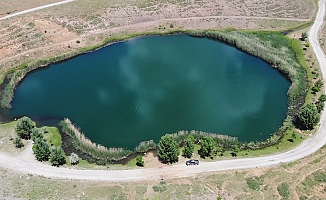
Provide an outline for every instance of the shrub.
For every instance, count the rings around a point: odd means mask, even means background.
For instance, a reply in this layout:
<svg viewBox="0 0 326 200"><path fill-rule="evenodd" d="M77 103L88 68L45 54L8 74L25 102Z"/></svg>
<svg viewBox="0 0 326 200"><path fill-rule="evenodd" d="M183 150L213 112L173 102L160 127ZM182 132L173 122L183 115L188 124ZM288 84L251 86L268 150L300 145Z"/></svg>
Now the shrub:
<svg viewBox="0 0 326 200"><path fill-rule="evenodd" d="M315 181L317 181L321 183L326 183L326 173L323 171L316 171L318 172L314 172L313 174Z"/></svg>
<svg viewBox="0 0 326 200"><path fill-rule="evenodd" d="M144 162L142 156L137 156L136 159L136 165L139 166L144 166Z"/></svg>
<svg viewBox="0 0 326 200"><path fill-rule="evenodd" d="M319 100L317 101L324 102L326 101L326 95L324 94L322 94L319 98Z"/></svg>
<svg viewBox="0 0 326 200"><path fill-rule="evenodd" d="M73 152L72 152L69 158L71 164L74 165L78 164L79 162L79 158L77 154Z"/></svg>
<svg viewBox="0 0 326 200"><path fill-rule="evenodd" d="M23 139L29 139L31 138L31 134L35 126L33 121L29 118L25 116L25 117L22 118L18 120L16 126L15 125L15 130L18 136Z"/></svg>
<svg viewBox="0 0 326 200"><path fill-rule="evenodd" d="M16 148L20 148L24 146L22 142L22 139L18 136L13 140L13 144L14 144Z"/></svg>
<svg viewBox="0 0 326 200"><path fill-rule="evenodd" d="M155 192L165 192L163 191L167 190L167 188L164 184L163 186L154 186L152 187Z"/></svg>
<svg viewBox="0 0 326 200"><path fill-rule="evenodd" d="M36 143L33 146L33 152L37 160L42 161L48 161L49 157L51 153L49 147L49 145L42 139L38 139L37 141L36 139Z"/></svg>
<svg viewBox="0 0 326 200"><path fill-rule="evenodd" d="M256 178L246 178L246 181L249 188L253 190L260 190L260 186L263 184L260 180L259 182Z"/></svg>
<svg viewBox="0 0 326 200"><path fill-rule="evenodd" d="M318 124L320 117L320 116L316 107L314 104L309 103L301 107L298 114L298 120L299 118L301 125L304 127L302 128L308 129L310 130L314 128L314 126Z"/></svg>
<svg viewBox="0 0 326 200"><path fill-rule="evenodd" d="M290 194L289 189L289 185L286 183L284 182L278 186L277 189L278 193L283 197L289 197Z"/></svg>
<svg viewBox="0 0 326 200"><path fill-rule="evenodd" d="M55 146L51 148L50 161L53 166L57 166L62 165L66 163L65 156L65 154L62 148L61 147L57 147Z"/></svg>

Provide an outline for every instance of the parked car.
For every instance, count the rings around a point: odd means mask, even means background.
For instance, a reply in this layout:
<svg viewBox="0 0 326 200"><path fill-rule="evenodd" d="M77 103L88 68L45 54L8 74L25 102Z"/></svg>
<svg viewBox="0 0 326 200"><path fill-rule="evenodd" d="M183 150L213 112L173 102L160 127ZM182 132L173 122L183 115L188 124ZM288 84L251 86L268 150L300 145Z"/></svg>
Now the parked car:
<svg viewBox="0 0 326 200"><path fill-rule="evenodd" d="M186 161L186 165L188 166L189 165L199 165L199 160L195 160L194 159Z"/></svg>

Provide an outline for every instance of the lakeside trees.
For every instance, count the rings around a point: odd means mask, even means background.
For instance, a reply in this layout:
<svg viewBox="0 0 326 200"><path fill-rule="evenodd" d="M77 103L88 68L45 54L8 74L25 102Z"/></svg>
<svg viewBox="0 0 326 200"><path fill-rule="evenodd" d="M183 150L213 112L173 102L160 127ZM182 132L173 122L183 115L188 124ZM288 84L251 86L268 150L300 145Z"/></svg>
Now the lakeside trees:
<svg viewBox="0 0 326 200"><path fill-rule="evenodd" d="M160 159L161 160L166 163L173 163L178 162L178 157L180 153L179 151L179 147L177 143L174 139L172 135L167 134L163 136L162 136L160 141L158 145L157 154Z"/></svg>
<svg viewBox="0 0 326 200"><path fill-rule="evenodd" d="M189 135L184 145L183 154L186 158L190 158L192 155L194 151L194 146L195 148L194 142L195 140L193 135Z"/></svg>
<svg viewBox="0 0 326 200"><path fill-rule="evenodd" d="M31 138L31 134L35 126L34 122L29 118L25 116L25 117L22 118L18 120L16 125L15 130L18 136L23 139L29 139Z"/></svg>

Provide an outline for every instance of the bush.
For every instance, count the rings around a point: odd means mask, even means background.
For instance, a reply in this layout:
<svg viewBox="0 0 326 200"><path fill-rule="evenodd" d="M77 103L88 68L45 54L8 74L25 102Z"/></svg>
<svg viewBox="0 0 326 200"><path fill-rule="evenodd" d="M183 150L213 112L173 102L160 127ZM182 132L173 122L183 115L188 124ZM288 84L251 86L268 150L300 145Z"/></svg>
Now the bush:
<svg viewBox="0 0 326 200"><path fill-rule="evenodd" d="M309 103L301 107L298 114L298 119L299 119L301 124L304 129L308 129L310 130L314 128L318 123L320 118L320 116L316 107L314 104Z"/></svg>
<svg viewBox="0 0 326 200"><path fill-rule="evenodd" d="M38 139L37 141L36 139L36 143L33 146L33 152L37 160L42 161L48 161L49 157L51 153L49 147L49 145L42 139Z"/></svg>
<svg viewBox="0 0 326 200"><path fill-rule="evenodd" d="M66 163L65 156L65 154L62 148L61 147L57 147L55 146L51 148L50 161L53 166L58 166L62 165Z"/></svg>
<svg viewBox="0 0 326 200"><path fill-rule="evenodd" d="M283 197L289 197L290 194L289 189L289 185L286 183L284 182L278 186L277 189L278 193Z"/></svg>
<svg viewBox="0 0 326 200"><path fill-rule="evenodd" d="M142 156L137 156L136 159L136 165L138 166L142 166L143 167L144 166L144 162Z"/></svg>
<svg viewBox="0 0 326 200"><path fill-rule="evenodd" d="M324 102L326 101L326 95L324 94L322 94L319 98L319 100L317 101Z"/></svg>
<svg viewBox="0 0 326 200"><path fill-rule="evenodd" d="M18 136L13 140L13 144L14 144L16 148L21 148L25 145L22 143L22 139Z"/></svg>
<svg viewBox="0 0 326 200"><path fill-rule="evenodd" d="M79 162L79 158L77 154L73 152L72 152L69 158L71 164L74 165L78 164Z"/></svg>
<svg viewBox="0 0 326 200"><path fill-rule="evenodd" d="M163 186L154 186L152 187L155 192L165 192L163 191L167 190L167 188L164 184Z"/></svg>
<svg viewBox="0 0 326 200"><path fill-rule="evenodd" d="M255 179L257 178L246 178L246 181L249 188L253 190L260 190L260 186L262 185L262 182L257 180Z"/></svg>
<svg viewBox="0 0 326 200"><path fill-rule="evenodd" d="M29 118L25 116L25 117L22 118L18 120L16 126L15 125L15 130L18 136L23 139L29 139L31 138L31 134L35 126L34 122Z"/></svg>
<svg viewBox="0 0 326 200"><path fill-rule="evenodd" d="M321 183L326 183L326 173L322 171L316 171L318 172L314 172L313 174L315 181L317 181Z"/></svg>

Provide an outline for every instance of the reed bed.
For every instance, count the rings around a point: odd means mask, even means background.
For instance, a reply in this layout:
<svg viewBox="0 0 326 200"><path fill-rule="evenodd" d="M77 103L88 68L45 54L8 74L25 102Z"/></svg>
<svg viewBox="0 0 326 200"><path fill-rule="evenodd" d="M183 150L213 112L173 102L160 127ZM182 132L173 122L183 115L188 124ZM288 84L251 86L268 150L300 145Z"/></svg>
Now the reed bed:
<svg viewBox="0 0 326 200"><path fill-rule="evenodd" d="M82 133L79 128L78 128L67 118L62 121L61 121L59 125L61 126L63 132L70 136L71 138L71 142L75 148L90 156L99 160L110 161L117 161L122 159L125 158L133 153L132 151L121 148L108 148L101 145L93 142Z"/></svg>

